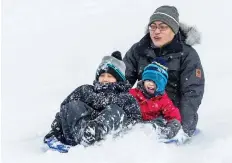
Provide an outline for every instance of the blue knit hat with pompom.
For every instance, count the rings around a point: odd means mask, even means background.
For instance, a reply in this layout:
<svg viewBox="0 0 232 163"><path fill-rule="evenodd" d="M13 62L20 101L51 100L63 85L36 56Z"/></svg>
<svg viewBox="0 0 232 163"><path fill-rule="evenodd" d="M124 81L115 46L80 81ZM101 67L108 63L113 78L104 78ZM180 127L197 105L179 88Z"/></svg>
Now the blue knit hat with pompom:
<svg viewBox="0 0 232 163"><path fill-rule="evenodd" d="M165 92L165 88L167 84L168 78L168 69L166 61L162 58L161 57L157 57L152 63L145 67L142 76L142 81L149 80L153 81L156 85L156 90L155 95L162 94Z"/></svg>

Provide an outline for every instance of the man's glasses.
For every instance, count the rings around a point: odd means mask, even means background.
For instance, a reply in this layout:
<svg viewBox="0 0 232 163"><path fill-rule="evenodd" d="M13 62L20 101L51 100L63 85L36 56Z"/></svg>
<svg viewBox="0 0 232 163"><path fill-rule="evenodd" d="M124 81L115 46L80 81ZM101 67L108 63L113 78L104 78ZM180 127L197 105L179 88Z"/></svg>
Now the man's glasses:
<svg viewBox="0 0 232 163"><path fill-rule="evenodd" d="M152 31L156 31L157 27L160 31L165 31L170 27L167 25L163 24L156 26L158 25L152 24L149 26L149 30Z"/></svg>

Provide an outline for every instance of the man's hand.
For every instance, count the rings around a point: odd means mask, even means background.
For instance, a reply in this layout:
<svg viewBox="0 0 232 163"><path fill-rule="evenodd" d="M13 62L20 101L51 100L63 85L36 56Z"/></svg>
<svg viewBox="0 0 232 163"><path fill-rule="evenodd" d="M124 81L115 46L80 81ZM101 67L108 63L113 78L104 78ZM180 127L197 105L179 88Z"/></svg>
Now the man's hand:
<svg viewBox="0 0 232 163"><path fill-rule="evenodd" d="M187 135L189 134L187 134L182 130L184 129L180 129L176 136L170 139L163 137L159 137L158 141L160 142L167 143L174 142L178 145L180 145L184 144L192 138Z"/></svg>

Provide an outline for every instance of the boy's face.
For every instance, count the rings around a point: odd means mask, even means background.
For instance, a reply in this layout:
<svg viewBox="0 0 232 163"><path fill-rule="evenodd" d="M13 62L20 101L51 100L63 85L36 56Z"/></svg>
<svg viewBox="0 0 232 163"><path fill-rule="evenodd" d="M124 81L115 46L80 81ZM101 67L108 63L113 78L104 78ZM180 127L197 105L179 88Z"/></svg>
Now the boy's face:
<svg viewBox="0 0 232 163"><path fill-rule="evenodd" d="M156 85L153 81L149 80L145 80L144 82L144 86L147 92L151 94L154 94L156 90Z"/></svg>
<svg viewBox="0 0 232 163"><path fill-rule="evenodd" d="M108 73L102 73L99 77L98 81L101 83L105 84L108 83L112 83L117 82L116 78L112 75Z"/></svg>

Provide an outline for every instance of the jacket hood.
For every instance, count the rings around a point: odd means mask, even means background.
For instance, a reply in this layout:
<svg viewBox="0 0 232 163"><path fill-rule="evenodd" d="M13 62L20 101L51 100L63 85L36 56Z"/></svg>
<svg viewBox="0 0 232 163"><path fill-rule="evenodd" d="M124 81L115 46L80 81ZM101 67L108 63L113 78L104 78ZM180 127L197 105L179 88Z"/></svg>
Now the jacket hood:
<svg viewBox="0 0 232 163"><path fill-rule="evenodd" d="M187 44L191 46L198 44L202 43L201 42L201 35L197 28L195 26L191 26L184 23L180 23L180 27L179 31L177 35L179 35L179 38ZM145 34L149 33L149 30L147 26L146 28L146 30Z"/></svg>

